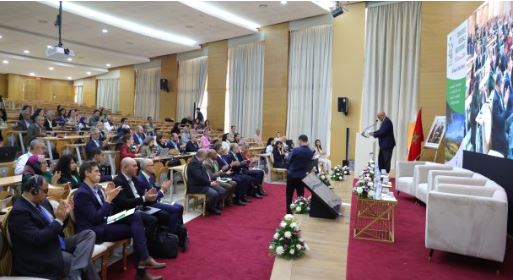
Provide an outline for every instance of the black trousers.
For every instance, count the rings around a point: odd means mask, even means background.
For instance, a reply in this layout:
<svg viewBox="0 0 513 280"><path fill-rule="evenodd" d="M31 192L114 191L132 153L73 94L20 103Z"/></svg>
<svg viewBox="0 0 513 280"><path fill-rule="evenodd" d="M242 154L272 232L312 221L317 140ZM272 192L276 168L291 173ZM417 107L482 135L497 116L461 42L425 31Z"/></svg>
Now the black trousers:
<svg viewBox="0 0 513 280"><path fill-rule="evenodd" d="M292 203L292 198L295 190L297 192L297 196L304 196L304 190L305 186L302 180L302 178L292 178L289 176L287 176L286 195L286 210L287 214L292 214L292 212L290 208L290 204Z"/></svg>
<svg viewBox="0 0 513 280"><path fill-rule="evenodd" d="M393 148L389 148L391 149L380 149L378 157L378 166L380 170L385 169L388 175L388 173L390 173L391 162L392 156Z"/></svg>

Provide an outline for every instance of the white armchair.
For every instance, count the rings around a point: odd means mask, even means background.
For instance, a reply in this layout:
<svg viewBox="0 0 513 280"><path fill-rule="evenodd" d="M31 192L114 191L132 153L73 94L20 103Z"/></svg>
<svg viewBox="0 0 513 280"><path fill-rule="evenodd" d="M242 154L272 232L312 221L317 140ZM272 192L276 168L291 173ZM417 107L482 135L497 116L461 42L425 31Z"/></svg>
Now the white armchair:
<svg viewBox="0 0 513 280"><path fill-rule="evenodd" d="M413 187L415 190L415 197L425 203L426 201L428 178L429 171L434 170L451 170L454 168L451 166L439 164L427 164L425 165L420 165L415 167L414 170L413 183Z"/></svg>
<svg viewBox="0 0 513 280"><path fill-rule="evenodd" d="M414 170L415 166L424 165L428 162L422 161L397 161L396 165L395 188L397 191L398 196L400 192L403 192L415 196L415 190L413 187L413 178Z"/></svg>
<svg viewBox="0 0 513 280"><path fill-rule="evenodd" d="M506 246L508 203L504 189L491 180L487 180L483 186L478 186L480 180L475 178L461 178L438 176L437 181L449 180L454 181L459 181L459 184L451 184L441 183L436 185L436 189L429 192L426 214L425 241L426 248L430 249L429 256L430 260L434 250L444 251L481 258L503 263Z"/></svg>
<svg viewBox="0 0 513 280"><path fill-rule="evenodd" d="M470 178L475 174L472 171L459 168L453 168L455 169L448 170L432 169L428 171L427 179L427 183L422 183L418 185L417 190L417 198L422 201L426 203L427 201L427 195L429 191L436 189L435 182L436 178L441 177L457 177Z"/></svg>

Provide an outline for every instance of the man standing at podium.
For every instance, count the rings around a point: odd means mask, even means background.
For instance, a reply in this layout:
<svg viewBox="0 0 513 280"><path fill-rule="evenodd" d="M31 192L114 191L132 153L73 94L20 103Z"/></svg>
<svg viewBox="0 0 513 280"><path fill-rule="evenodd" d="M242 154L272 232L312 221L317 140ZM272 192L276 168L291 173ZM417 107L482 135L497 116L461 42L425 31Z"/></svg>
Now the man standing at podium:
<svg viewBox="0 0 513 280"><path fill-rule="evenodd" d="M376 131L368 133L370 134L368 135L378 138L379 144L380 149L378 157L378 165L380 170L385 169L387 173L389 173L391 164L392 153L395 146L395 141L393 129L393 125L391 121L383 111L377 114L378 119L381 123L380 128Z"/></svg>

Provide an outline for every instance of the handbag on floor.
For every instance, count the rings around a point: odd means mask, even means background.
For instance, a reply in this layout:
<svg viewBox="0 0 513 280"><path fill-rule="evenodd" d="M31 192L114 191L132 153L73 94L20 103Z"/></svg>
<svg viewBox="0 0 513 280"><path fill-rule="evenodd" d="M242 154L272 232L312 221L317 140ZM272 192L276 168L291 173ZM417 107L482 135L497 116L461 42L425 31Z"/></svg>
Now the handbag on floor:
<svg viewBox="0 0 513 280"><path fill-rule="evenodd" d="M176 258L178 253L178 247L179 239L177 235L170 233L166 231L159 231L151 242L150 250L152 257L163 258Z"/></svg>
<svg viewBox="0 0 513 280"><path fill-rule="evenodd" d="M187 249L189 245L189 241L187 229L186 229L185 225L179 225L177 226L176 235L177 235L179 239L178 248L179 246L182 250L182 252L185 252Z"/></svg>

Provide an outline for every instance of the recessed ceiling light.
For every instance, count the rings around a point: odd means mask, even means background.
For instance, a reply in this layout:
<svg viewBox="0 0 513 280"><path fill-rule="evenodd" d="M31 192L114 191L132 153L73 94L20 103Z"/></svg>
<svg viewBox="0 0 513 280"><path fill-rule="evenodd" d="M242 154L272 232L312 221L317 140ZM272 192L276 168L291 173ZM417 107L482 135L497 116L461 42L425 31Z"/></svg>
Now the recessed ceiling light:
<svg viewBox="0 0 513 280"><path fill-rule="evenodd" d="M54 69L54 67L49 67L48 69L51 71L55 70Z"/></svg>
<svg viewBox="0 0 513 280"><path fill-rule="evenodd" d="M204 13L222 20L242 27L252 31L256 31L261 25L257 23L251 21L236 14L227 11L205 1L179 1L181 3Z"/></svg>
<svg viewBox="0 0 513 280"><path fill-rule="evenodd" d="M67 61L72 61L74 59L70 58L67 58Z"/></svg>
<svg viewBox="0 0 513 280"><path fill-rule="evenodd" d="M65 12L71 13L92 20L113 26L145 36L154 38L165 41L198 48L198 42L188 37L171 33L161 29L157 29L152 27L135 22L130 18L123 18L119 17L87 7L78 3L79 2L66 1L66 4L62 7ZM59 8L59 1L41 1L40 3L56 8Z"/></svg>
<svg viewBox="0 0 513 280"><path fill-rule="evenodd" d="M31 52L29 50L25 50L23 51L25 54L29 54Z"/></svg>
<svg viewBox="0 0 513 280"><path fill-rule="evenodd" d="M28 74L31 76L35 76L35 73L32 72Z"/></svg>
<svg viewBox="0 0 513 280"><path fill-rule="evenodd" d="M111 64L107 63L106 66L107 67L111 67Z"/></svg>
<svg viewBox="0 0 513 280"><path fill-rule="evenodd" d="M86 72L87 75L91 75L91 72Z"/></svg>
<svg viewBox="0 0 513 280"><path fill-rule="evenodd" d="M280 2L282 5L286 5L287 3L287 1L282 1L284 0L280 1Z"/></svg>
<svg viewBox="0 0 513 280"><path fill-rule="evenodd" d="M322 1L316 0L318 1L309 1L315 4L325 10L329 12L330 12L333 7L334 7L335 3L334 1Z"/></svg>
<svg viewBox="0 0 513 280"><path fill-rule="evenodd" d="M51 45L47 45L47 49L49 49L53 47Z"/></svg>
<svg viewBox="0 0 513 280"><path fill-rule="evenodd" d="M4 36L0 35L0 39L4 38L2 37Z"/></svg>
<svg viewBox="0 0 513 280"><path fill-rule="evenodd" d="M10 62L7 60L3 60L2 62L3 64L7 64Z"/></svg>
<svg viewBox="0 0 513 280"><path fill-rule="evenodd" d="M106 29L102 29L102 33L108 33L108 30Z"/></svg>
<svg viewBox="0 0 513 280"><path fill-rule="evenodd" d="M72 77L67 77L68 80L72 80Z"/></svg>

